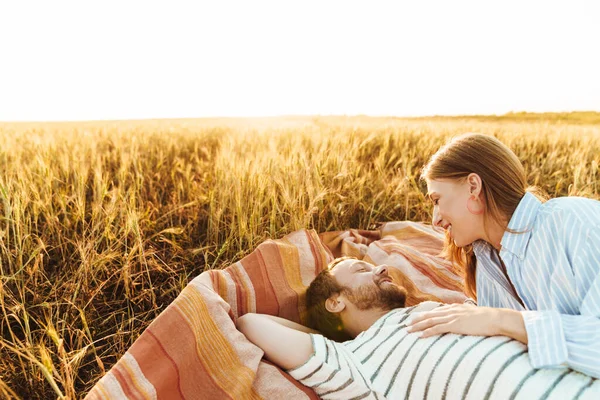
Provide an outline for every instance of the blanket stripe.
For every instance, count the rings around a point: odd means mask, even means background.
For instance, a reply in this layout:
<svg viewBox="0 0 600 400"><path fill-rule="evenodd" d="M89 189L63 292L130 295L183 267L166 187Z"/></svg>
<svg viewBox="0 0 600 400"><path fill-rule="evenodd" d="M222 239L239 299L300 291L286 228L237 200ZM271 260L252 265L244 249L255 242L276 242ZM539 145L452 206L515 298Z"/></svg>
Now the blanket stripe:
<svg viewBox="0 0 600 400"><path fill-rule="evenodd" d="M211 318L208 308L201 294L196 291L191 291L189 295L175 305L181 312L181 316L186 319L187 324L183 325L182 329L190 326L193 331L189 337L194 343L196 347L200 362L213 371L213 377L225 393L229 393L234 398L259 398L254 392L246 393L239 393L239 389L251 387L255 374L251 369L241 363L238 356L225 336L221 332L215 321ZM209 337L212 339L201 341L195 340L194 334L199 334L203 337ZM195 382L193 390L186 391L190 396L196 391L199 382ZM173 337L172 332L168 328L165 333ZM182 379L183 383L188 380Z"/></svg>

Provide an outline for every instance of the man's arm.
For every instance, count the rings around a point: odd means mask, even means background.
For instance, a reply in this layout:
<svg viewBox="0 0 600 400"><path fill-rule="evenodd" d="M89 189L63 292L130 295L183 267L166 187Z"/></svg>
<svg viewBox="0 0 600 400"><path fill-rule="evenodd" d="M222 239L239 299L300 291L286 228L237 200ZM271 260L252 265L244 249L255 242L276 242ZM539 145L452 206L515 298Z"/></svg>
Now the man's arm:
<svg viewBox="0 0 600 400"><path fill-rule="evenodd" d="M267 358L278 366L285 370L295 379L307 386L313 388L319 397L346 399L371 397L384 398L383 394L373 394L374 390L365 378L359 378L361 365L345 351L340 351L343 344L333 342L321 335L312 336L306 332L294 329L309 330L304 327L286 320L261 314L246 314L238 319L237 324L238 328L252 342L263 350ZM335 354L335 357L328 357L328 354Z"/></svg>
<svg viewBox="0 0 600 400"><path fill-rule="evenodd" d="M317 334L321 334L319 331L311 329L305 326L287 319L279 317L266 314L255 314L262 317L270 319L282 325L293 329L299 331L307 333Z"/></svg>
<svg viewBox="0 0 600 400"><path fill-rule="evenodd" d="M264 351L266 358L285 370L295 368L305 363L314 352L312 341L308 332L317 332L281 318L258 314L248 313L238 319L236 325L239 331L243 333L249 340ZM302 328L307 331L301 331L293 328L294 324L298 328Z"/></svg>

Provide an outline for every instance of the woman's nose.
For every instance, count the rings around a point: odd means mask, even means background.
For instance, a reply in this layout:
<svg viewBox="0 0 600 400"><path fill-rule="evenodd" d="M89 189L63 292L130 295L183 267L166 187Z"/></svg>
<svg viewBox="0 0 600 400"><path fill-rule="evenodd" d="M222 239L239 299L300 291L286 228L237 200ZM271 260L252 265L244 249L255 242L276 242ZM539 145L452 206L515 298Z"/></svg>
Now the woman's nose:
<svg viewBox="0 0 600 400"><path fill-rule="evenodd" d="M434 210L432 220L432 224L435 226L439 227L441 223L442 218L437 210Z"/></svg>

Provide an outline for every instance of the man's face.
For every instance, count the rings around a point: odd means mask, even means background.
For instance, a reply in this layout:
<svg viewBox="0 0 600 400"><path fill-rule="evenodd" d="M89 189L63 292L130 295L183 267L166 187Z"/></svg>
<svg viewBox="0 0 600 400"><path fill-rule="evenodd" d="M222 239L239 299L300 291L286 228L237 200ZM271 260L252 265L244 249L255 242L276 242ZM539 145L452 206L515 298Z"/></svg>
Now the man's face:
<svg viewBox="0 0 600 400"><path fill-rule="evenodd" d="M337 282L339 284L347 289L343 294L360 310L364 310L372 308L380 308L384 310L390 310L396 308L404 307L406 294L404 290L394 283L388 273L388 267L385 265L376 266L361 260L349 259L342 261L335 265L330 272Z"/></svg>

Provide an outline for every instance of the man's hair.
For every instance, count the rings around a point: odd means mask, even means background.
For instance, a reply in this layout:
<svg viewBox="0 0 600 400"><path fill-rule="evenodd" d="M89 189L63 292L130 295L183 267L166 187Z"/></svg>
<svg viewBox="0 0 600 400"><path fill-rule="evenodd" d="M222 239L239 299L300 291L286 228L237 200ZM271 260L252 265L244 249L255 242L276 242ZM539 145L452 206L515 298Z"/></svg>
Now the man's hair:
<svg viewBox="0 0 600 400"><path fill-rule="evenodd" d="M320 272L317 276L311 283L306 293L306 302L308 313L308 323L310 327L319 331L325 336L330 339L340 342L352 339L345 331L341 318L339 314L328 311L325 306L325 301L333 295L342 293L346 288L337 282L330 272L336 265L342 261L349 259L354 259L354 257L340 257L332 261L327 268Z"/></svg>

